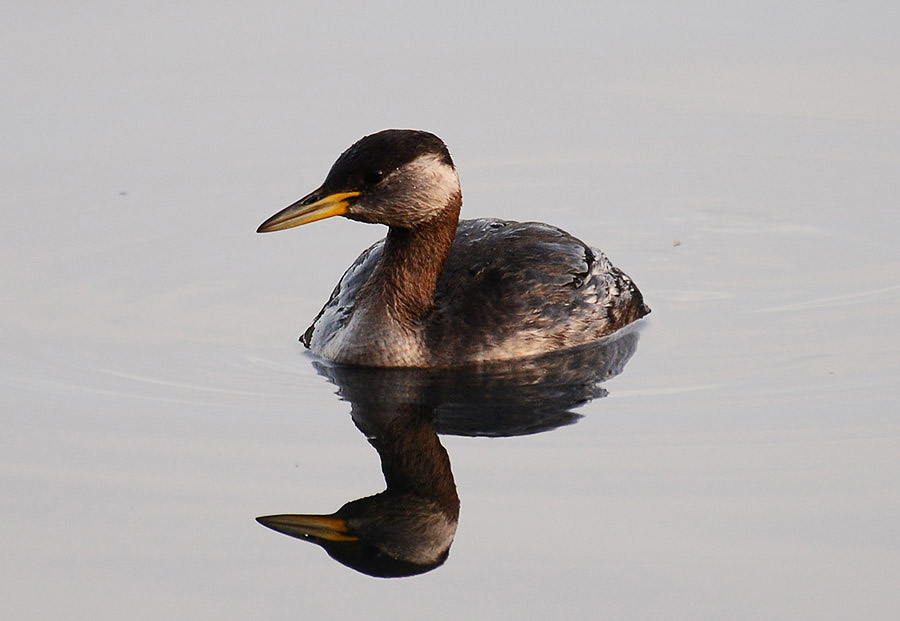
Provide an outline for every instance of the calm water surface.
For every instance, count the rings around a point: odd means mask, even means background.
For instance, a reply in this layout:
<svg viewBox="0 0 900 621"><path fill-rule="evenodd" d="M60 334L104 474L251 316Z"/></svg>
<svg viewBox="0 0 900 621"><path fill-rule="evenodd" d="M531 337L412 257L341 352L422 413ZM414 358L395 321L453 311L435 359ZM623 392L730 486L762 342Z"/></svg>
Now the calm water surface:
<svg viewBox="0 0 900 621"><path fill-rule="evenodd" d="M8 618L339 618L347 616L541 618L895 618L900 602L895 577L900 569L900 419L900 331L900 210L900 73L896 8L889 4L858 12L842 5L713 12L708 7L599 10L462 6L455 13L401 6L355 11L275 3L250 10L198 3L58 10L33 6L14 8L3 24L2 160L0 415L0 575ZM337 219L266 237L252 233L261 220L318 185L339 152L363 134L393 126L431 129L448 141L462 178L465 216L549 221L600 247L637 281L652 309L625 363L606 375L569 382L405 381L399 396L316 363L296 341L345 268L383 230ZM446 448L461 507L451 548L437 568L409 578L376 579L334 561L320 547L264 529L254 517L282 513L325 513L385 489L385 453L382 414L410 407L418 417L400 430Z"/></svg>

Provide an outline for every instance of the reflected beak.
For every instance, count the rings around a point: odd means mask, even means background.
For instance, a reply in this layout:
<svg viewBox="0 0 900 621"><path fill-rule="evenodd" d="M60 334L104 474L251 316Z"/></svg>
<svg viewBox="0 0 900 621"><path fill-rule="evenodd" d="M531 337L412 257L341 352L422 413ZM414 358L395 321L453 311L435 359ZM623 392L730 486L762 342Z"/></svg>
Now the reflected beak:
<svg viewBox="0 0 900 621"><path fill-rule="evenodd" d="M359 196L361 192L338 192L319 198L320 194L317 190L272 216L260 225L256 232L261 233L287 229L331 217L347 214L349 205L349 199Z"/></svg>
<svg viewBox="0 0 900 621"><path fill-rule="evenodd" d="M259 523L278 532L294 537L304 539L310 538L331 541L358 541L360 537L350 534L348 525L346 521L329 515L297 514L285 514L281 515L264 516L256 518Z"/></svg>

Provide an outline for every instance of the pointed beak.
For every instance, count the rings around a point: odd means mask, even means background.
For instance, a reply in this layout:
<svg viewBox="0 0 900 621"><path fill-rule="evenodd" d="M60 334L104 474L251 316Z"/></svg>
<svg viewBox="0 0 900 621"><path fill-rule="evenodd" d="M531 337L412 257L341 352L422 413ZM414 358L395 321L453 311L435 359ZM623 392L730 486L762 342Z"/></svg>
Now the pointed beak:
<svg viewBox="0 0 900 621"><path fill-rule="evenodd" d="M346 214L350 204L349 199L359 196L361 192L341 192L329 194L322 198L320 190L317 190L272 216L260 225L256 232L263 233L286 229L298 226L331 217Z"/></svg>
<svg viewBox="0 0 900 621"><path fill-rule="evenodd" d="M329 515L297 514L285 514L281 515L264 516L256 518L259 523L278 532L294 537L304 539L310 538L331 541L359 541L358 537L349 532L349 527L346 521Z"/></svg>

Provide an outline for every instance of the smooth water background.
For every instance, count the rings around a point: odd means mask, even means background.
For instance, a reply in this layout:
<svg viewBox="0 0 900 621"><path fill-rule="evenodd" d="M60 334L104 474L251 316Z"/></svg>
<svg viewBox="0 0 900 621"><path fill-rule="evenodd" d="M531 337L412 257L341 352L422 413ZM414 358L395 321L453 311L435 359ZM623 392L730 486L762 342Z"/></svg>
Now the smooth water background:
<svg viewBox="0 0 900 621"><path fill-rule="evenodd" d="M0 577L3 617L89 619L422 617L779 618L897 618L900 559L900 386L900 209L900 9L896 3L716 3L613 5L490 3L151 3L139 6L97 2L8 5L0 22L3 221L0 225ZM255 235L259 222L319 184L334 158L359 136L387 127L427 128L447 140L462 176L465 216L549 221L602 248L637 281L653 309L634 358L576 424L534 436L499 439L445 437L462 503L459 529L447 565L420 577L384 581L353 573L311 545L273 533L252 520L266 513L332 511L348 500L383 490L377 457L296 340L348 264L384 230L338 219L274 235Z"/></svg>

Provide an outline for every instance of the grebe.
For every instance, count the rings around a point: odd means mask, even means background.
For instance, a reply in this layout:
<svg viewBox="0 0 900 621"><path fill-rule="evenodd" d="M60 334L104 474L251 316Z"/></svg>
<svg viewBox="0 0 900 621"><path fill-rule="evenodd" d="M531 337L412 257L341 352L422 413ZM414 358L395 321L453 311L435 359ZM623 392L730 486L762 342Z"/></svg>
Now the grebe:
<svg viewBox="0 0 900 621"><path fill-rule="evenodd" d="M388 225L387 236L363 252L348 269L301 340L314 354L338 363L385 367L451 367L530 357L587 344L612 333L651 312L635 284L600 252L556 227L542 223L483 219L458 221L462 199L458 175L446 145L439 137L425 131L389 129L364 137L340 155L320 187L263 222L256 232L278 231L338 215L358 221Z"/></svg>

